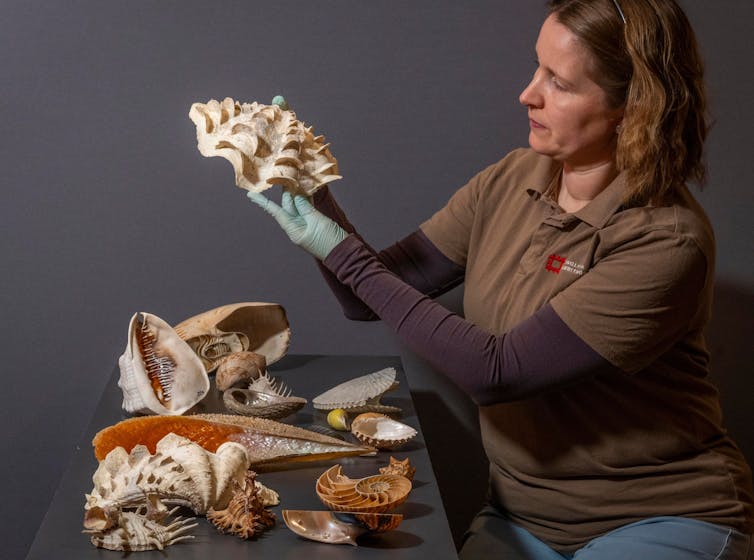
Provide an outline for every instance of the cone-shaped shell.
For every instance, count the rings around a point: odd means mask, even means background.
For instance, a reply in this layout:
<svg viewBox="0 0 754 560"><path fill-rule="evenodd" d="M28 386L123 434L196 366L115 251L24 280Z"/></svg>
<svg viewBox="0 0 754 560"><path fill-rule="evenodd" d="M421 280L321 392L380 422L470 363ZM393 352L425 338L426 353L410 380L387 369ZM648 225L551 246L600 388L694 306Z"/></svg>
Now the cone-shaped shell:
<svg viewBox="0 0 754 560"><path fill-rule="evenodd" d="M188 344L162 319L154 315L142 312L133 315L129 324L127 346L119 361L120 377L118 383L123 392L123 408L130 413L180 415L202 400L209 390L210 383L202 363Z"/></svg>
<svg viewBox="0 0 754 560"><path fill-rule="evenodd" d="M394 449L404 444L415 437L418 432L412 427L382 414L376 413L363 413L354 418L351 424L351 432L362 443L381 449Z"/></svg>
<svg viewBox="0 0 754 560"><path fill-rule="evenodd" d="M314 408L324 410L343 409L351 413L372 411L377 412L400 412L399 408L382 404L378 401L384 393L396 387L398 383L395 379L397 370L390 367L372 373L349 380L334 387L316 397L312 401Z"/></svg>
<svg viewBox="0 0 754 560"><path fill-rule="evenodd" d="M264 356L267 365L273 364L284 356L290 344L290 328L284 308L278 304L261 302L241 302L225 305L211 309L184 320L175 326L176 333L192 347L204 364L207 372L213 371L223 356L240 351L251 351Z"/></svg>
<svg viewBox="0 0 754 560"><path fill-rule="evenodd" d="M290 192L310 195L323 185L341 178L338 174L338 166L322 136L314 136L313 129L297 119L294 111L282 109L279 105L267 105L256 103L240 103L226 97L221 103L214 99L206 103L193 103L188 116L196 124L198 148L204 157L219 156L229 160L234 169L236 186L259 193L277 183Z"/></svg>
<svg viewBox="0 0 754 560"><path fill-rule="evenodd" d="M404 476L391 474L385 475L381 474L358 479L352 479L342 474L342 465L334 465L320 476L316 483L316 492L321 501L329 508L338 511L381 513L396 507L401 504L407 499L412 487L411 481Z"/></svg>
<svg viewBox="0 0 754 560"><path fill-rule="evenodd" d="M224 443L229 441L240 443L246 451L251 467L263 464L309 461L375 453L375 448L350 443L318 433L268 419L222 414L201 414L192 416L150 417L131 418L99 431L93 439L95 455L101 461L114 447L123 447L128 451L137 445L144 445L150 452L154 452L157 441L170 432L186 437L210 451L215 451Z"/></svg>

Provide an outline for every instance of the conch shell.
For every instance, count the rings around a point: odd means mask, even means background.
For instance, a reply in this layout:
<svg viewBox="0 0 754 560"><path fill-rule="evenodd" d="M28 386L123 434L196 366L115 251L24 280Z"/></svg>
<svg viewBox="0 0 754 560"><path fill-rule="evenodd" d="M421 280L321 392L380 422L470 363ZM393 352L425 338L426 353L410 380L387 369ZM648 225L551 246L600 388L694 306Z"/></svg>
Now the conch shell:
<svg viewBox="0 0 754 560"><path fill-rule="evenodd" d="M354 418L351 424L351 433L362 443L381 449L395 449L417 436L417 430L410 426L379 413L363 413Z"/></svg>
<svg viewBox="0 0 754 560"><path fill-rule="evenodd" d="M406 500L412 488L412 482L406 477L395 474L382 474L356 479L352 479L342 474L342 465L334 465L322 474L316 482L316 492L321 501L330 509L338 511L380 513L395 508Z"/></svg>
<svg viewBox="0 0 754 560"><path fill-rule="evenodd" d="M291 110L284 110L277 105L266 105L254 102L242 104L228 97L221 102L213 99L205 103L193 103L188 116L196 124L198 149L204 157L219 156L229 160L234 168L236 185L246 190L261 192L278 183L291 192L310 195L323 185L341 178L338 174L338 166L322 136L314 136L312 127L306 127Z"/></svg>
<svg viewBox="0 0 754 560"><path fill-rule="evenodd" d="M129 324L127 347L119 359L120 377L118 383L123 392L123 409L130 413L180 415L203 399L210 387L209 379L201 362L189 345L162 319L154 315L142 312L134 314Z"/></svg>
<svg viewBox="0 0 754 560"><path fill-rule="evenodd" d="M97 433L93 440L95 456L100 460L116 447L123 447L127 451L140 443L153 453L158 441L171 432L194 441L209 451L215 452L224 442L236 442L244 447L251 466L273 463L282 463L317 460L371 454L375 452L374 448L350 443L311 431L267 419L223 414L200 414L189 416L138 417L124 420Z"/></svg>
<svg viewBox="0 0 754 560"><path fill-rule="evenodd" d="M157 442L155 452L151 453L145 445L135 445L130 452L119 446L109 451L93 475L94 488L86 497L85 528L92 529L106 524L111 513L144 505L148 495L152 504L167 504L188 507L198 514L204 514L211 507L221 509L227 506L234 490L234 484L243 481L249 462L244 447L237 443L225 442L213 453L186 438L170 432Z"/></svg>
<svg viewBox="0 0 754 560"><path fill-rule="evenodd" d="M378 371L349 380L334 387L316 397L312 401L314 408L324 410L343 409L349 413L370 412L401 412L400 408L380 403L380 399L384 393L397 387L398 383L395 379L396 371L392 366Z"/></svg>
<svg viewBox="0 0 754 560"><path fill-rule="evenodd" d="M284 308L278 304L259 302L239 302L214 308L186 319L175 326L176 333L188 343L203 363L207 372L211 372L218 367L220 359L229 354L242 351L251 351L264 356L267 365L273 364L284 356L290 344L290 329Z"/></svg>

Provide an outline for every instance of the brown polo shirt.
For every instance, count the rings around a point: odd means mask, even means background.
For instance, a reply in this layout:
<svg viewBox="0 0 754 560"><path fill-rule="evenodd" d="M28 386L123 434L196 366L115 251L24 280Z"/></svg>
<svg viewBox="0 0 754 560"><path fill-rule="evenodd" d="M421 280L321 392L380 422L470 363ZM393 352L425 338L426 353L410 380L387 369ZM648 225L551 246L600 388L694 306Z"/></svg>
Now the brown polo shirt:
<svg viewBox="0 0 754 560"><path fill-rule="evenodd" d="M520 524L558 550L572 550L609 530L647 517L677 515L727 525L749 534L754 528L751 470L722 427L717 391L707 378L708 355L702 333L710 314L714 264L714 239L708 219L685 188L674 203L663 207L623 207L624 178L620 176L583 209L565 214L550 197L562 171L560 163L522 148L478 174L452 197L448 204L420 227L446 257L465 268L464 314L468 320L498 335L506 332L549 302L563 321L595 351L626 373L597 377L521 401L480 407L480 426L490 464L492 500ZM551 347L551 360L559 360L557 346Z"/></svg>

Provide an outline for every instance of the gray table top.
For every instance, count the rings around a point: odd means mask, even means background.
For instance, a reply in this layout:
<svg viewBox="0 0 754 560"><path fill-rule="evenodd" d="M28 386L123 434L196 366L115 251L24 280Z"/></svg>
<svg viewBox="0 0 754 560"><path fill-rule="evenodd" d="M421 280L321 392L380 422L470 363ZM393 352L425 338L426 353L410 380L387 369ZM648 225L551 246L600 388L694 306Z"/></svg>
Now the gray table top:
<svg viewBox="0 0 754 560"><path fill-rule="evenodd" d="M297 395L310 399L338 383L387 367L395 367L400 385L381 399L383 403L402 407L400 420L416 428L420 435L403 447L393 451L380 451L376 456L349 458L296 464L280 470L260 471L257 479L280 494L281 504L270 509L278 517L275 526L253 541L246 541L234 536L221 534L203 517L198 518L199 525L191 531L195 538L169 547L162 551L136 552L139 559L175 557L188 560L214 557L229 560L253 557L285 559L349 559L430 557L434 560L453 559L457 556L436 481L400 359L396 356L333 356L289 355L269 367L270 374L284 382ZM387 464L391 455L399 459L409 458L416 471L413 487L407 501L390 512L404 514L402 525L390 532L361 538L358 546L324 544L299 537L287 528L282 519L281 509L324 509L314 490L316 478L334 463L343 464L343 473L353 478L377 474L379 468ZM117 386L117 368L104 392L88 429L74 455L32 544L27 559L94 558L121 558L125 553L96 549L82 531L84 494L92 489L91 477L98 466L90 442L97 431L126 417L121 408L122 393ZM300 426L315 424L325 425L325 414L315 410L309 402L303 409L281 421ZM215 388L201 404L205 411L221 411ZM354 441L350 433L344 433L347 440Z"/></svg>

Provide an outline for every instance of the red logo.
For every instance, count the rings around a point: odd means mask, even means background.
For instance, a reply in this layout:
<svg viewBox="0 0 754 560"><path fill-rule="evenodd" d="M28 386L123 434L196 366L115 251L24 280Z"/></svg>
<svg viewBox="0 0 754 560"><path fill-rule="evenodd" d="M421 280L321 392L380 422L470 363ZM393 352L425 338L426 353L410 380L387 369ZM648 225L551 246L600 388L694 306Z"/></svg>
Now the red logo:
<svg viewBox="0 0 754 560"><path fill-rule="evenodd" d="M545 269L558 275L566 260L566 258L553 254L548 257L548 259Z"/></svg>

